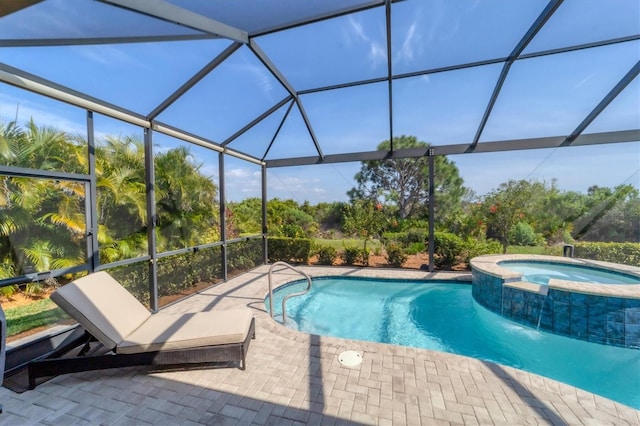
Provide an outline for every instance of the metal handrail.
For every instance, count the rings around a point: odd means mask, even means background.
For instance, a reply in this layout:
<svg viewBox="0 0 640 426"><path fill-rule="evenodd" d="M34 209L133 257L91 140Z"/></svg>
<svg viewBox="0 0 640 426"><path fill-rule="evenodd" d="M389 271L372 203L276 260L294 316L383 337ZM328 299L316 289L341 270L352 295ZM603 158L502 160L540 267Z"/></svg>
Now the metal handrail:
<svg viewBox="0 0 640 426"><path fill-rule="evenodd" d="M271 318L274 319L273 302L272 272L275 266L279 265L284 266L302 275L306 278L308 284L306 290L296 293L289 294L284 297L282 303L283 325L285 325L286 319L286 308L285 304L288 299L292 297L300 296L306 294L311 288L311 277L306 273L292 266L285 262L281 261L277 261L271 265L268 275L269 281L269 306Z"/></svg>

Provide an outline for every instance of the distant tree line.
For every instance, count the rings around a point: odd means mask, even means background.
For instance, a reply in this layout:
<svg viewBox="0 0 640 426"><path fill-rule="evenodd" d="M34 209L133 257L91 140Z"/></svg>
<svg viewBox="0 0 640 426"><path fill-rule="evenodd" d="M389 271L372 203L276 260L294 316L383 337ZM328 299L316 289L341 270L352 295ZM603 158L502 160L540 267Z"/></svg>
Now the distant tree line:
<svg viewBox="0 0 640 426"><path fill-rule="evenodd" d="M606 188L593 185L586 194L560 190L555 183L524 180L505 182L485 196L477 197L466 188L455 164L445 157L435 157L435 230L456 234L461 238L499 241L505 251L508 245L542 245L574 241L638 242L640 238L640 201L638 190L630 185ZM312 205L306 201L272 199L267 202L267 228L270 236L298 238L334 238L354 235L365 241L381 237L386 233L429 228L428 160L424 158L363 162L347 201ZM7 278L31 271L45 271L84 263L86 257L85 184L71 180L1 175L0 183L0 278ZM108 137L98 141L95 151L99 253L102 264L147 254L147 214L143 142L139 136ZM211 177L204 174L201 163L183 146L154 155L157 217L157 244L159 252L220 241L218 188ZM39 127L32 121L22 128L14 122L0 123L0 160L4 166L88 174L88 144L84 138L49 127ZM239 202L228 203L225 214L227 238L262 233L261 199L249 198ZM394 138L394 148L425 149L429 145L410 136ZM377 149L388 150L391 144L385 140Z"/></svg>
<svg viewBox="0 0 640 426"><path fill-rule="evenodd" d="M435 218L436 230L455 234L464 239L495 240L501 243L504 252L509 245L551 245L576 241L627 242L640 242L640 202L639 191L631 185L620 185L614 188L591 186L586 193L559 190L556 181L546 182L531 180L508 180L484 196L476 196L466 188L455 164L444 157L435 157ZM399 159L380 161L364 161L355 177L356 186L349 191L350 201L345 203L321 203L315 206L290 200L268 200L268 228L271 235L291 237L329 237L341 234L367 239L381 237L384 233L428 228L429 213L428 168L427 157L413 159ZM259 232L259 199L251 199L229 206L234 211L253 211L253 216L241 222L254 224L250 232ZM429 145L411 136L402 136L394 139L394 149L411 148L427 149ZM377 147L381 150L389 150L390 144L386 140Z"/></svg>

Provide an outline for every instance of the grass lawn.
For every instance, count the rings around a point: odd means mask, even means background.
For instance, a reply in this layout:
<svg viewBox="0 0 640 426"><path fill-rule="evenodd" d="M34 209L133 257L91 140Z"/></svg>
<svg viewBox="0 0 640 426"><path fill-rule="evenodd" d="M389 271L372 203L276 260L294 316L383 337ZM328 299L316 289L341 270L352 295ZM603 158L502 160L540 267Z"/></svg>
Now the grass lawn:
<svg viewBox="0 0 640 426"><path fill-rule="evenodd" d="M7 321L7 336L15 335L31 329L45 325L54 323L60 320L69 317L53 302L47 298L29 304L5 310L5 314Z"/></svg>
<svg viewBox="0 0 640 426"><path fill-rule="evenodd" d="M364 240L358 239L314 239L314 243L319 246L323 247L328 246L333 247L337 250L342 250L346 247L355 247L362 248L363 246ZM379 249L383 246L380 241L376 239L372 239L367 241L367 248L371 250Z"/></svg>

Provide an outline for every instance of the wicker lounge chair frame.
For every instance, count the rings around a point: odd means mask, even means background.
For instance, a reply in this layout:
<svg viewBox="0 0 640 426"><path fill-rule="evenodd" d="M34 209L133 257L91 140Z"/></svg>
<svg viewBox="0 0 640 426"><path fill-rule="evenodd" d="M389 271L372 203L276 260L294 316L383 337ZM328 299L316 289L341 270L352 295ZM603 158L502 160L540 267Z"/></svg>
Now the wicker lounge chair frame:
<svg viewBox="0 0 640 426"><path fill-rule="evenodd" d="M238 361L240 370L246 370L246 356L249 346L250 340L255 338L255 319L252 319L250 329L244 342L235 344L228 344L205 347L198 347L181 350L173 350L124 354L86 355L82 349L76 357L65 358L57 357L32 361L28 365L29 389L34 389L39 378L79 372L123 367L152 365L159 366L182 366L190 364L197 364L201 365L222 362ZM85 347L95 340L86 330Z"/></svg>
<svg viewBox="0 0 640 426"><path fill-rule="evenodd" d="M51 354L45 358L32 361L28 364L28 373L29 389L35 389L39 378L48 377L71 373L96 370L134 366L156 366L190 368L188 367L211 365L217 363L238 362L240 370L246 370L246 357L251 339L255 339L255 318L251 318L245 337L241 341L208 345L197 345L189 347L144 351L132 353L117 353L117 345L113 347L87 330L89 328L83 323L86 318L73 312L67 312L79 322L84 331L84 335L80 338ZM78 352L76 356L62 357L74 350ZM97 341L103 344L96 348L92 348L91 344ZM107 273L100 272L106 274L106 280L113 280ZM224 311L220 311L215 315L224 315ZM174 318L180 318L180 314L176 314Z"/></svg>

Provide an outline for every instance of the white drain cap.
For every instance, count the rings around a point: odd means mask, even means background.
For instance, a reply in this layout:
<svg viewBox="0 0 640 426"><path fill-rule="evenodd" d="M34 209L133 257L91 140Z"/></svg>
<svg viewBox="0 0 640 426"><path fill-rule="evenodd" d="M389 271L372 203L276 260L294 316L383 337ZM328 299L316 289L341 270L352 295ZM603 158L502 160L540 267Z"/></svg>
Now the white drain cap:
<svg viewBox="0 0 640 426"><path fill-rule="evenodd" d="M358 352L352 350L348 350L339 354L338 359L341 365L349 367L354 367L360 365L362 362L362 355Z"/></svg>

